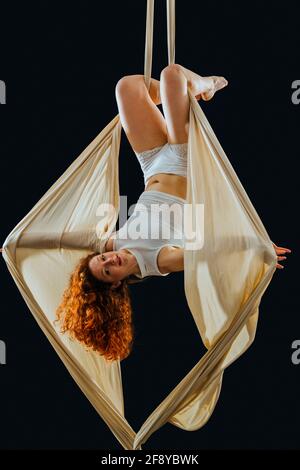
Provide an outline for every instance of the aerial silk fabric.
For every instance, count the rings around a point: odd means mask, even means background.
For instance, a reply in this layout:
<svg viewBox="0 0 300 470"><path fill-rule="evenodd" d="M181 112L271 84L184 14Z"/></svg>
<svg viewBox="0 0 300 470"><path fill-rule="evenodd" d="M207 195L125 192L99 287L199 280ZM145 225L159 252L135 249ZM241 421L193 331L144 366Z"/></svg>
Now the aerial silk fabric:
<svg viewBox="0 0 300 470"><path fill-rule="evenodd" d="M187 202L195 209L197 204L204 204L204 228L197 225L196 209L190 216L204 242L201 249L184 249L184 287L189 308L207 352L174 389L151 414L136 433L125 418L120 361L110 362L59 332L59 326L53 324L56 310L73 269L81 257L94 250L103 251L106 240L114 230L117 222L115 213L109 212L101 220L96 233L95 227L99 222L97 211L101 203L113 204L119 212L119 185L118 162L121 134L121 122L117 114L10 233L5 241L3 255L9 270L29 309L73 378L124 449L139 449L155 431L168 422L184 430L193 431L202 427L212 414L220 393L224 370L249 348L254 339L257 325L260 301L276 269L277 257L271 241L260 219L196 99L188 89L190 101L190 120L188 144L188 177ZM149 90L152 59L154 0L148 0L147 7L145 56L145 82ZM169 64L175 61L175 1L167 1L168 42Z"/></svg>

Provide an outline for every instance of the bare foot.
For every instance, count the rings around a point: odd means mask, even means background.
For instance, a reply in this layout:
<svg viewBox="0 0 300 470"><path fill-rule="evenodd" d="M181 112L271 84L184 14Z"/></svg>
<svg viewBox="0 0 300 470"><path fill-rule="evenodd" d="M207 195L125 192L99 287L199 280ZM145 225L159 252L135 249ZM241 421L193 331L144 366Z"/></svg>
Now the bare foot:
<svg viewBox="0 0 300 470"><path fill-rule="evenodd" d="M200 96L204 101L208 101L212 99L216 91L217 91L223 88L228 85L228 82L224 77L220 76L211 76L209 77L202 77L207 83L207 91L203 92L196 96L197 99L200 99Z"/></svg>

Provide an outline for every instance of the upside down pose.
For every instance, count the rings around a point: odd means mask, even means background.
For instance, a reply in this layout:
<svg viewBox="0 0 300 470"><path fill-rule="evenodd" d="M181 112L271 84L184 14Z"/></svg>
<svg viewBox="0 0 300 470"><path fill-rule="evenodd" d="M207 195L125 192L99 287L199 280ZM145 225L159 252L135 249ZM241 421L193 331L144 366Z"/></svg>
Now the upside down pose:
<svg viewBox="0 0 300 470"><path fill-rule="evenodd" d="M129 284L139 282L151 276L165 276L172 272L184 270L184 258L183 237L178 237L183 228L175 223L169 223L169 236L166 240L164 236L139 238L131 236L137 214L136 209L121 229L111 235L107 242L103 253L94 252L81 259L70 277L70 281L56 313L62 332L66 332L73 338L102 355L108 360L124 359L129 355L133 342L133 328ZM180 210L184 207L187 184L187 146L189 127L189 115L190 103L188 93L188 87L197 100L211 100L215 93L227 85L227 79L219 76L202 77L178 64L172 64L163 69L160 75L160 81L152 79L148 93L143 75L126 76L120 79L116 86L116 97L121 123L133 150L143 170L145 187L137 202L145 208L140 212L141 225L147 220L154 204L165 204L168 208L175 204ZM284 268L278 261L283 261L291 250L274 245L278 260L277 268ZM159 231L163 223L158 216L152 218L154 229ZM156 105L162 104L163 114Z"/></svg>

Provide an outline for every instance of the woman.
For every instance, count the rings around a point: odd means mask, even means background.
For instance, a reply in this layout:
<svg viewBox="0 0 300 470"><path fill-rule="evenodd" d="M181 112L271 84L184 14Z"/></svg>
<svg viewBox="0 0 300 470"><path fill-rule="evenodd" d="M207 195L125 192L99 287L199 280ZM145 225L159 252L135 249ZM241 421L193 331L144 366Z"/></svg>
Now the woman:
<svg viewBox="0 0 300 470"><path fill-rule="evenodd" d="M108 360L124 359L131 352L133 337L132 312L128 285L153 275L164 276L172 272L183 270L183 237L174 237L182 232L182 227L168 222L171 234L167 239L160 235L155 238L148 236L136 239L128 235L138 213L136 209L133 214L119 231L114 233L108 240L103 253L92 253L82 259L71 276L69 285L64 294L62 302L57 311L57 318L61 323L61 330L102 355ZM188 87L197 99L210 100L216 92L227 85L227 79L217 76L203 77L177 64L172 64L162 70L159 81L151 79L149 93L145 84L143 75L124 76L116 85L116 97L121 122L128 139L141 165L144 174L145 188L138 201L139 205L143 207L141 220L143 225L151 210L151 203L164 204L169 207L176 203L182 210L186 195L187 146L189 122L189 105ZM273 245L280 261L287 258L283 255L291 250ZM153 217L156 230L161 224L158 217ZM164 116L156 106L162 104ZM283 265L277 264L282 270Z"/></svg>

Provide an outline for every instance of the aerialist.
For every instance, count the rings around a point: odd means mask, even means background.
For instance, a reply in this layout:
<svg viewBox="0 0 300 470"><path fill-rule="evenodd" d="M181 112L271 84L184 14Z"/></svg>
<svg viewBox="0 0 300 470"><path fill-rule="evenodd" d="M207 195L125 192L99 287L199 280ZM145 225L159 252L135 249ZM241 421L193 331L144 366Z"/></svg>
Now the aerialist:
<svg viewBox="0 0 300 470"><path fill-rule="evenodd" d="M161 236L154 238L149 236L137 238L129 236L138 212L134 212L119 231L113 233L107 241L104 252L93 252L82 258L71 275L69 285L65 291L62 301L56 313L62 332L66 332L73 338L102 355L108 360L124 359L131 351L133 339L132 311L128 285L152 276L165 276L172 272L184 270L184 244L183 227L169 223L170 235L168 239ZM134 152L139 160L144 176L145 188L138 200L138 204L142 204L145 209L140 214L140 220L147 222L153 204L165 204L170 207L174 204L183 209L186 197L187 181L187 145L189 129L189 115L190 103L188 92L188 87L197 100L210 101L215 93L225 87L228 83L224 77L218 76L203 77L177 64L172 64L162 70L159 81L151 79L149 93L142 75L126 76L120 79L116 87L116 97L121 123ZM290 250L274 245L278 261L283 261ZM161 218L152 214L153 229L161 234ZM162 103L164 116L157 106ZM276 268L283 269L282 265L278 263Z"/></svg>

